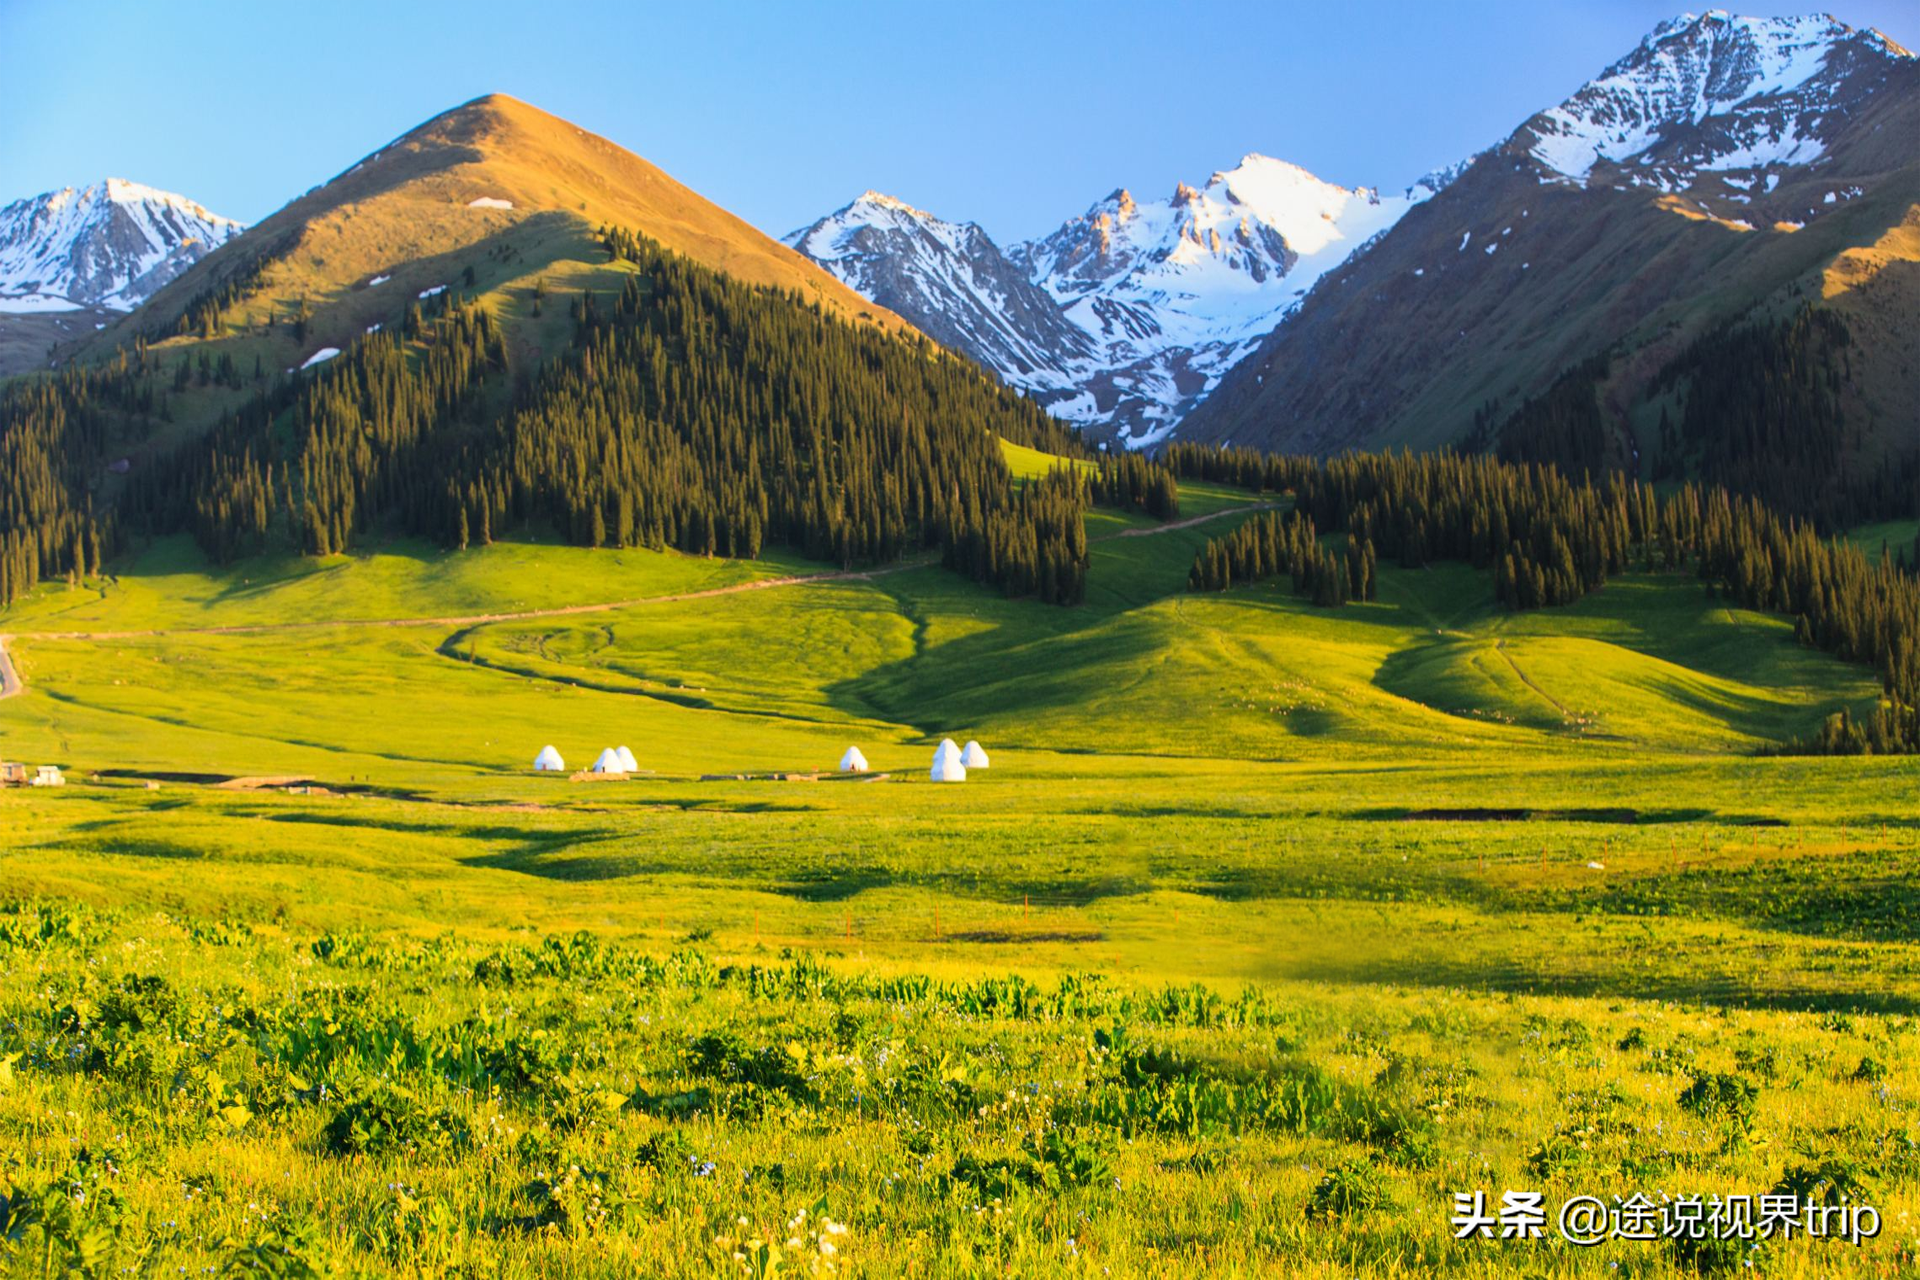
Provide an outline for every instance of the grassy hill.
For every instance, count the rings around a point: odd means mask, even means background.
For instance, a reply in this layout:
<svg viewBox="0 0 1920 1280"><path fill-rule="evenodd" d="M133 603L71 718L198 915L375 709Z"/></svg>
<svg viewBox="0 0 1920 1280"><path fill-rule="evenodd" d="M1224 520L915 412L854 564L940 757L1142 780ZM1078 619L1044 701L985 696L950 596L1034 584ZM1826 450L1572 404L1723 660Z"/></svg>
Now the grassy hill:
<svg viewBox="0 0 1920 1280"><path fill-rule="evenodd" d="M178 540L163 541L90 588L45 589L4 616L31 681L59 691L37 745L86 767L164 768L178 727L193 726L194 770L365 775L371 757L390 753L478 779L513 770L567 724L540 727L557 700L590 716L580 732L675 742L674 759L652 765L673 775L756 767L820 767L849 734L904 745L949 734L983 736L1011 750L1231 760L1576 751L1740 752L1809 732L1833 709L1872 707L1872 675L1801 649L1787 620L1717 605L1688 574L1629 576L1570 607L1513 615L1494 604L1488 576L1457 565L1384 573L1380 600L1327 612L1273 585L1197 597L1184 590L1195 549L1254 504L1246 495L1187 485L1188 524L1170 529L1109 512L1094 521L1087 604L1051 610L910 562L852 576L714 596L706 592L833 571L786 555L755 562L508 542L456 554L401 541L365 557L259 560L216 570ZM268 687L277 701L311 698L297 744L263 732L254 704ZM405 745L416 721L501 727ZM416 717L377 714L412 687L432 703ZM226 760L213 741L231 729L244 737ZM875 767L903 767L884 745ZM121 665L140 678L101 681Z"/></svg>
<svg viewBox="0 0 1920 1280"><path fill-rule="evenodd" d="M283 320L302 297L314 308L308 347L343 345L374 321L394 319L396 301L430 288L460 285L463 271L473 268L479 290L525 299L542 273L555 272L557 283L606 258L589 239L594 228L611 224L641 231L669 249L749 284L801 291L842 315L901 331L905 323L863 299L812 263L681 184L647 161L583 129L506 95L491 94L437 115L291 203L175 281L122 324L105 330L75 353L81 358L129 340L136 333L165 334L201 299L257 270L242 299L222 310L216 336L229 339L260 325L275 311Z"/></svg>

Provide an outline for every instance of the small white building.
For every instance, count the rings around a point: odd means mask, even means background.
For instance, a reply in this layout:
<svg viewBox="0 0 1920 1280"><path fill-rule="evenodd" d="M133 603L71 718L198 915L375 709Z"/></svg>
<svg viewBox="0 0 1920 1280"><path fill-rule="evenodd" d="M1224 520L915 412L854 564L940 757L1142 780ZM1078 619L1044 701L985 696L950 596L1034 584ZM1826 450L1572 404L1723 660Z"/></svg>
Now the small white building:
<svg viewBox="0 0 1920 1280"><path fill-rule="evenodd" d="M602 751L592 767L592 772L599 774L624 774L628 772L616 751L610 747Z"/></svg>
<svg viewBox="0 0 1920 1280"><path fill-rule="evenodd" d="M630 773L637 772L638 767L636 758L628 747L622 745L614 749L620 763L622 771Z"/></svg>
<svg viewBox="0 0 1920 1280"><path fill-rule="evenodd" d="M547 745L538 754L533 764L533 768L537 771L550 772L565 772L564 760L553 745Z"/></svg>
<svg viewBox="0 0 1920 1280"><path fill-rule="evenodd" d="M965 782L967 772L958 746L950 739L943 739L935 752L929 776L933 782Z"/></svg>
<svg viewBox="0 0 1920 1280"><path fill-rule="evenodd" d="M977 741L969 740L962 751L961 759L964 766L969 770L980 769L986 769L990 767L990 759L988 755Z"/></svg>
<svg viewBox="0 0 1920 1280"><path fill-rule="evenodd" d="M65 785L65 780L58 767L53 765L39 765L30 785L37 787L59 787Z"/></svg>
<svg viewBox="0 0 1920 1280"><path fill-rule="evenodd" d="M865 772L870 771L868 761L858 747L850 746L839 762L839 770L843 772Z"/></svg>

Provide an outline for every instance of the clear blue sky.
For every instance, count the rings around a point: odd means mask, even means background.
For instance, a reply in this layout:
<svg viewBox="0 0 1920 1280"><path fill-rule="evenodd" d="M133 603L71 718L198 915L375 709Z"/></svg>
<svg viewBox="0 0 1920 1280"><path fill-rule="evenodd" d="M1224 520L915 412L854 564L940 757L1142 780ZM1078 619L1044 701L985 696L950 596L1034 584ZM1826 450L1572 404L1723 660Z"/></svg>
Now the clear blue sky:
<svg viewBox="0 0 1920 1280"><path fill-rule="evenodd" d="M1644 0L1315 0L1220 0L1206 4L978 0L968 4L679 1L672 3L338 1L315 5L204 0L185 6L138 0L0 0L0 61L7 89L0 117L0 202L112 174L181 192L226 215L256 221L437 111L492 90L508 92L608 136L777 236L874 187L953 219L974 219L1003 242L1043 233L1120 185L1157 195L1258 151L1295 162L1333 181L1395 188L1501 138L1536 109L1556 103L1681 7ZM1837 16L1920 48L1920 1L1859 0ZM1749 3L1736 11L1759 14L1808 12L1814 5Z"/></svg>

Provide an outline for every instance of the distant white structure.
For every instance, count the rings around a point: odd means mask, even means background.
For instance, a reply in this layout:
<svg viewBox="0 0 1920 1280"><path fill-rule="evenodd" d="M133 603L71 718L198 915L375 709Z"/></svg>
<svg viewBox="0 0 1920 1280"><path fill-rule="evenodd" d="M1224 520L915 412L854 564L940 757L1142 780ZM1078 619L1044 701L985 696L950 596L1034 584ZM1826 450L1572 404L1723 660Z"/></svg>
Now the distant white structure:
<svg viewBox="0 0 1920 1280"><path fill-rule="evenodd" d="M628 773L617 752L611 748L606 748L600 753L592 767L592 772L603 774Z"/></svg>
<svg viewBox="0 0 1920 1280"><path fill-rule="evenodd" d="M535 760L533 766L536 771L542 771L565 772L564 760L553 745L547 745L540 751Z"/></svg>
<svg viewBox="0 0 1920 1280"><path fill-rule="evenodd" d="M839 770L843 772L865 772L870 771L868 761L858 747L850 746L841 759L839 765Z"/></svg>
<svg viewBox="0 0 1920 1280"><path fill-rule="evenodd" d="M969 740L963 749L961 758L964 766L968 769L986 769L990 767L990 758L977 741Z"/></svg>
<svg viewBox="0 0 1920 1280"><path fill-rule="evenodd" d="M967 770L958 747L951 739L943 739L935 752L930 772L930 779L937 782L965 782Z"/></svg>
<svg viewBox="0 0 1920 1280"><path fill-rule="evenodd" d="M39 765L30 785L36 787L60 787L65 785L65 780L58 767L53 765Z"/></svg>
<svg viewBox="0 0 1920 1280"><path fill-rule="evenodd" d="M638 771L637 761L633 754L628 747L622 745L614 749L620 763L622 771L631 773Z"/></svg>

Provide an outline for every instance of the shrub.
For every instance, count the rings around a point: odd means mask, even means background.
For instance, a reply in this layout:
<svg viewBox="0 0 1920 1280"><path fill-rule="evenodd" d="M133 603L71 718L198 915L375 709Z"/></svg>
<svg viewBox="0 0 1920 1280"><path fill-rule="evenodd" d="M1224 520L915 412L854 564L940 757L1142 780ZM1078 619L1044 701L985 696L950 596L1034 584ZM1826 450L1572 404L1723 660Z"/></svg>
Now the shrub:
<svg viewBox="0 0 1920 1280"><path fill-rule="evenodd" d="M1884 1063L1869 1055L1862 1057L1852 1075L1852 1080L1873 1084L1882 1083L1890 1072Z"/></svg>
<svg viewBox="0 0 1920 1280"><path fill-rule="evenodd" d="M440 1150L465 1145L466 1127L450 1114L425 1108L411 1092L395 1085L383 1085L339 1107L322 1132L329 1150L336 1154L375 1154L393 1150Z"/></svg>
<svg viewBox="0 0 1920 1280"><path fill-rule="evenodd" d="M1697 1077L1679 1097L1680 1106L1706 1119L1727 1121L1744 1131L1750 1127L1754 1116L1759 1089L1754 1083L1742 1076L1726 1073L1708 1073Z"/></svg>
<svg viewBox="0 0 1920 1280"><path fill-rule="evenodd" d="M1386 1199L1385 1180L1376 1165L1365 1159L1352 1159L1334 1167L1325 1174L1309 1196L1306 1211L1310 1218L1328 1219L1361 1215L1380 1206Z"/></svg>
<svg viewBox="0 0 1920 1280"><path fill-rule="evenodd" d="M1802 1204L1837 1205L1844 1202L1857 1203L1871 1202L1874 1190L1869 1173L1859 1162L1843 1155L1830 1155L1824 1158L1789 1167L1772 1190L1776 1194L1791 1194L1797 1196Z"/></svg>

